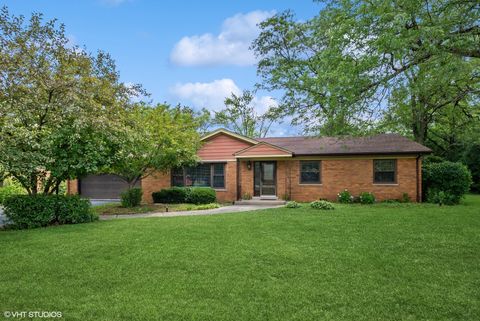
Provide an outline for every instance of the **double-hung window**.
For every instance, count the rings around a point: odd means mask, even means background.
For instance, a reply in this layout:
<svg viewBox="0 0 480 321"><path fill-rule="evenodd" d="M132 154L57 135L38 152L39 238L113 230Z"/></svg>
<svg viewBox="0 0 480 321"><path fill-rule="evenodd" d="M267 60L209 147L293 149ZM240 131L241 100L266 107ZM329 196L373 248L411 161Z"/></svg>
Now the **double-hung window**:
<svg viewBox="0 0 480 321"><path fill-rule="evenodd" d="M320 184L321 182L321 161L300 161L300 183L303 184Z"/></svg>
<svg viewBox="0 0 480 321"><path fill-rule="evenodd" d="M182 186L205 187L210 187L218 189L222 189L225 188L225 163L200 163L195 166L191 167L171 169L171 178L172 186Z"/></svg>
<svg viewBox="0 0 480 321"><path fill-rule="evenodd" d="M373 161L374 178L373 179L374 183L383 184L391 184L396 183L397 175L397 163L396 159L377 159Z"/></svg>

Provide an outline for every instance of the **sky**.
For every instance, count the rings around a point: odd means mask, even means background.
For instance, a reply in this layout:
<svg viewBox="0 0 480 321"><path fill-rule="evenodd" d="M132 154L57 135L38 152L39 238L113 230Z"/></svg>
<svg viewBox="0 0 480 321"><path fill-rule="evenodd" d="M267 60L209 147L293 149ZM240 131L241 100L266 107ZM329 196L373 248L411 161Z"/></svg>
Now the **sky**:
<svg viewBox="0 0 480 321"><path fill-rule="evenodd" d="M116 62L123 83L140 83L149 92L154 103L182 104L199 109L204 107L213 111L222 109L224 99L232 93L240 94L242 90L251 89L260 80L256 73L256 60L249 46L259 32L257 24L272 15L289 9L295 12L297 20L305 20L318 14L321 5L310 0L241 0L205 1L103 0L6 0L1 0L0 4L8 6L11 14L30 16L32 12L44 13L45 19L57 19L66 26L66 33L72 43L86 48L93 53L100 49L109 53ZM280 94L258 91L254 103L260 113L277 102ZM287 121L272 127L272 136L298 135L302 128L291 126Z"/></svg>

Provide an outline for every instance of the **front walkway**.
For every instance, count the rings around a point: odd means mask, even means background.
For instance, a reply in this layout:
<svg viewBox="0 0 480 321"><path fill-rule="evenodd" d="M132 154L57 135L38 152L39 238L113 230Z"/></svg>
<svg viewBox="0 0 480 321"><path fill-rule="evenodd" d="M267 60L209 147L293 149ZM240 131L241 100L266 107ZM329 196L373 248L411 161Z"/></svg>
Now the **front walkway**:
<svg viewBox="0 0 480 321"><path fill-rule="evenodd" d="M230 206L226 206L214 209L203 210L183 211L161 212L138 214L114 215L101 215L100 219L104 220L117 219L137 218L160 217L189 216L204 215L210 215L243 212L274 208L283 207L283 205L277 205L273 206L267 205L234 205Z"/></svg>

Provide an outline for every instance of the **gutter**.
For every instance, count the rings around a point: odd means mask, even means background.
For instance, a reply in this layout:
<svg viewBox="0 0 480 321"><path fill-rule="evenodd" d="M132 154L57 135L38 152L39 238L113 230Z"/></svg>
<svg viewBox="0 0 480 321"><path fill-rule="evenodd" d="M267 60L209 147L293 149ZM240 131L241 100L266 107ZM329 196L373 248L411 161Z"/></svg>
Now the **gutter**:
<svg viewBox="0 0 480 321"><path fill-rule="evenodd" d="M419 159L420 159L422 155L420 153L416 158L416 199L417 203L420 202L421 202L421 192L422 194L421 188L419 188L421 185L419 175Z"/></svg>

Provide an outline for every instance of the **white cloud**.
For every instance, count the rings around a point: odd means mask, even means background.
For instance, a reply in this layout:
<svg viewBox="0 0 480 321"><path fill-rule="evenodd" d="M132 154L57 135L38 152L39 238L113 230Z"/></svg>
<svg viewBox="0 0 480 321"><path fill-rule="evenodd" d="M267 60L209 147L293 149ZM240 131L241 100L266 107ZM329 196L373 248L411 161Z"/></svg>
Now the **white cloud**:
<svg viewBox="0 0 480 321"><path fill-rule="evenodd" d="M211 82L179 83L172 87L170 89L171 94L185 103L190 104L197 108L206 108L212 111L219 111L225 107L224 102L225 98L230 97L232 93L239 95L243 92L232 79L226 78L225 79L215 80ZM255 109L258 113L263 113L270 107L277 106L277 103L273 97L266 95L268 96L255 96L253 102Z"/></svg>
<svg viewBox="0 0 480 321"><path fill-rule="evenodd" d="M170 58L172 62L178 65L187 66L214 65L236 65L243 66L256 64L256 60L253 53L249 48L253 40L258 36L259 32L258 24L274 14L274 11L262 11L258 10L245 14L237 14L224 20L220 34L216 35L209 33L191 36L182 38L174 47L171 53Z"/></svg>
<svg viewBox="0 0 480 321"><path fill-rule="evenodd" d="M213 82L205 83L198 82L194 83L181 83L177 84L170 89L170 92L178 98L194 105L194 107L201 108L206 108L213 111L220 111L224 106L224 99L232 94L230 93L240 94L241 90L232 79L226 79L214 80Z"/></svg>

